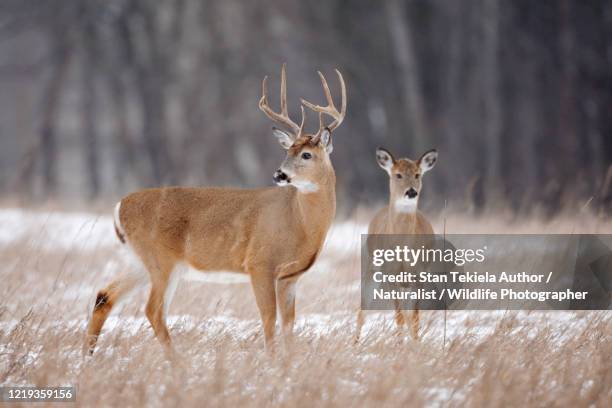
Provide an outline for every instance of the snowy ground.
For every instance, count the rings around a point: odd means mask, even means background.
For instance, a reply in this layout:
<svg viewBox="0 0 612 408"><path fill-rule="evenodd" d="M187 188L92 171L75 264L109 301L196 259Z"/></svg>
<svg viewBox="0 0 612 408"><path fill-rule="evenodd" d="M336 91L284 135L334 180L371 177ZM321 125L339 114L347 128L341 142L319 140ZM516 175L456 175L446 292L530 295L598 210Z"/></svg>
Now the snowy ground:
<svg viewBox="0 0 612 408"><path fill-rule="evenodd" d="M448 312L423 312L421 342L414 342L406 332L397 333L391 312L369 313L360 341L355 343L355 319L359 304L359 256L360 234L366 231L365 222L337 222L330 231L323 253L311 271L302 278L298 286L296 336L292 345L279 344L274 353L264 351L259 320L249 284L220 285L182 282L170 310L169 328L182 364L168 363L142 312L146 294L144 290L110 318L103 331L97 353L89 359L81 356L84 329L96 292L125 267L110 217L81 213L46 213L4 208L0 214L0 385L77 385L79 405L246 405L454 405L601 405L612 400L612 372L610 364L612 324L608 312ZM493 224L484 220L481 226L450 218L445 224L456 232L485 231ZM575 229L575 222L548 223L545 227L559 232ZM580 225L610 232L610 225L594 220ZM532 232L544 227L532 222L517 232Z"/></svg>

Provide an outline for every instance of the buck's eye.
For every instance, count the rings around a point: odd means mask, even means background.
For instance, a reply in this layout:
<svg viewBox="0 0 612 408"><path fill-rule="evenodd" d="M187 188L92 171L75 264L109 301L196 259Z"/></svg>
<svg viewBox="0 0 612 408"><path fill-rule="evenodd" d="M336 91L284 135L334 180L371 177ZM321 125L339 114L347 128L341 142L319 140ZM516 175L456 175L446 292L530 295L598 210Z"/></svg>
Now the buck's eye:
<svg viewBox="0 0 612 408"><path fill-rule="evenodd" d="M415 179L419 179L420 175L421 174L415 174Z"/></svg>
<svg viewBox="0 0 612 408"><path fill-rule="evenodd" d="M398 173L397 175L396 173L396 178L401 179L402 177L402 175Z"/></svg>
<svg viewBox="0 0 612 408"><path fill-rule="evenodd" d="M307 152L303 152L301 156L303 160L308 160L312 158L312 154Z"/></svg>

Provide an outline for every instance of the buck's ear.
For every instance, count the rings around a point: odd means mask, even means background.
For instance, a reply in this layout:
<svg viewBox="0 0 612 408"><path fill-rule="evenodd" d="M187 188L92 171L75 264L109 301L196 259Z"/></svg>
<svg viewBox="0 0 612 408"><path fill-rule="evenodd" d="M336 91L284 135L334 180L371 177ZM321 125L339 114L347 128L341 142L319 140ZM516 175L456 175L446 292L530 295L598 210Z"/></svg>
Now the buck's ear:
<svg viewBox="0 0 612 408"><path fill-rule="evenodd" d="M432 169L437 161L438 155L437 151L435 149L431 149L433 150L428 151L422 155L422 156L419 160L419 166L423 174L428 171Z"/></svg>
<svg viewBox="0 0 612 408"><path fill-rule="evenodd" d="M394 158L390 152L383 148L379 147L376 151L376 158L378 165L390 175L392 167L395 162Z"/></svg>
<svg viewBox="0 0 612 408"><path fill-rule="evenodd" d="M332 142L331 131L326 126L321 132L319 136L320 138L319 143L321 143L321 145L325 147L326 152L330 155L333 150L333 146Z"/></svg>
<svg viewBox="0 0 612 408"><path fill-rule="evenodd" d="M283 148L288 150L293 144L294 140L290 134L280 129L274 127L272 128L273 134L278 140L280 144Z"/></svg>

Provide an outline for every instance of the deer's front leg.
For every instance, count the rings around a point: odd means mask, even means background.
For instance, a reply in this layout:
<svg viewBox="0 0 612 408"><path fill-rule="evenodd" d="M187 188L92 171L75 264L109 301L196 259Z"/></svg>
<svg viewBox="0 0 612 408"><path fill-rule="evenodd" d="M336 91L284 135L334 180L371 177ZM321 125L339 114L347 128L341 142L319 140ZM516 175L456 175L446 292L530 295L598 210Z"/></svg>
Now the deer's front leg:
<svg viewBox="0 0 612 408"><path fill-rule="evenodd" d="M282 324L283 336L286 340L291 340L293 331L295 316L295 299L297 279L282 279L282 278L277 281L277 285L276 289Z"/></svg>
<svg viewBox="0 0 612 408"><path fill-rule="evenodd" d="M251 281L256 301L260 314L264 331L264 338L266 350L272 347L274 338L276 321L276 304L275 281L272 275L269 271L256 270L251 273Z"/></svg>
<svg viewBox="0 0 612 408"><path fill-rule="evenodd" d="M357 313L356 324L356 332L354 342L355 344L359 343L360 338L362 329L365 322L365 318L364 311L360 308Z"/></svg>
<svg viewBox="0 0 612 408"><path fill-rule="evenodd" d="M405 324L405 320L404 311L402 310L400 302L398 300L394 300L395 314L395 320L398 333L399 334L403 333L402 332L403 327Z"/></svg>
<svg viewBox="0 0 612 408"><path fill-rule="evenodd" d="M416 306L412 313L411 329L411 333L413 340L418 341L419 339L419 328L420 324L419 311L418 306Z"/></svg>

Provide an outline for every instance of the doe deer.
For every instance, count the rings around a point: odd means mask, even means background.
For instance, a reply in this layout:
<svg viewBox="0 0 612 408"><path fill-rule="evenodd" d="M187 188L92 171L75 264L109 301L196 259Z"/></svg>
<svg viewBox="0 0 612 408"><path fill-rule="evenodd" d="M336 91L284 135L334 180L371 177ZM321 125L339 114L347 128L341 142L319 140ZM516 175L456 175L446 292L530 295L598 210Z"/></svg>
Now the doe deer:
<svg viewBox="0 0 612 408"><path fill-rule="evenodd" d="M368 229L368 234L385 235L426 235L428 239L433 236L434 231L432 225L418 209L418 201L422 186L422 177L425 173L433 168L437 160L438 155L436 150L430 150L425 153L416 161L405 158L395 159L389 151L379 147L376 152L376 158L380 167L389 174L389 202L387 206L378 211L370 223ZM412 315L411 332L413 339L418 339L419 321L418 303L414 305ZM395 300L395 319L397 326L401 329L405 323L405 318L399 302ZM357 321L357 339L359 338L364 321L363 311L359 309ZM421 242L418 238L414 240L420 243L414 247L419 247Z"/></svg>
<svg viewBox="0 0 612 408"><path fill-rule="evenodd" d="M172 352L171 341L166 325L166 314L183 268L191 267L201 272L229 271L249 275L263 326L265 347L269 347L274 338L278 303L284 336L291 337L295 313L295 287L297 279L312 266L319 254L336 211L335 174L330 158L332 147L331 133L344 121L347 102L346 87L341 73L336 69L341 88L341 109L337 110L324 76L319 73L328 106L321 106L302 100L300 126L289 117L286 96L286 72L284 64L281 73L280 113L270 109L267 97L267 76L263 80L259 108L272 120L287 130L273 128L273 133L288 154L273 178L276 184L285 188L272 187L252 189L168 187L143 190L126 196L116 205L114 223L118 238L135 253L148 272L151 288L145 311L157 338ZM142 281L132 276L116 280L98 293L88 327L86 347L92 354L104 323L113 307ZM304 132L305 116L304 105L319 114L319 130L313 134ZM324 114L334 120L327 126L324 122Z"/></svg>

